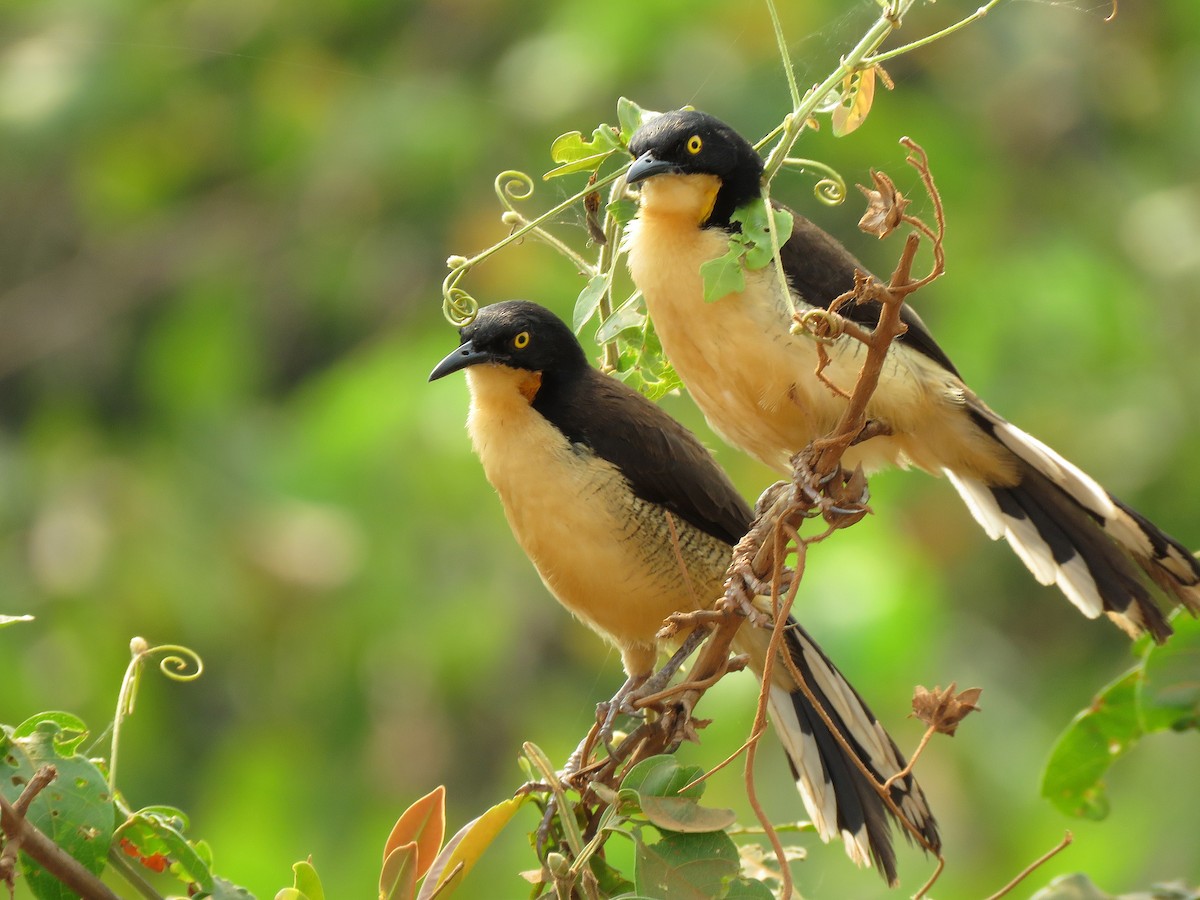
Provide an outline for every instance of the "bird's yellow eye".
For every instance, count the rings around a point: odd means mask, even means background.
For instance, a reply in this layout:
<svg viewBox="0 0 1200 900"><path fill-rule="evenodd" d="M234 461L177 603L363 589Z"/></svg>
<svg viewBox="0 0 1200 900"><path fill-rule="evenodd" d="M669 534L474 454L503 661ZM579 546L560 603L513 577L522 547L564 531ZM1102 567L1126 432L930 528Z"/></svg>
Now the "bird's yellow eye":
<svg viewBox="0 0 1200 900"><path fill-rule="evenodd" d="M686 146L688 153L694 155L699 153L702 148L702 138L698 135L693 135L688 140Z"/></svg>
<svg viewBox="0 0 1200 900"><path fill-rule="evenodd" d="M524 349L529 344L530 336L527 331L522 331L515 336L512 342L515 349Z"/></svg>

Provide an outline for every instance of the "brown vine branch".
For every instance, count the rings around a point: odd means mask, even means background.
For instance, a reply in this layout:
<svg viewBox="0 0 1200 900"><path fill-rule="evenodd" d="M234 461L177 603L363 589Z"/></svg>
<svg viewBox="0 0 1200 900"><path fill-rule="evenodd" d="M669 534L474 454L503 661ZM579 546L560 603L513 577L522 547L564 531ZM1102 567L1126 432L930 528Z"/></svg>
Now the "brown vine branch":
<svg viewBox="0 0 1200 900"><path fill-rule="evenodd" d="M1012 891L1017 885L1034 871L1053 857L1062 851L1073 842L1073 833L1068 830L1061 841L1054 847L1029 865L1012 880L997 892L989 896L986 900L997 900Z"/></svg>
<svg viewBox="0 0 1200 900"><path fill-rule="evenodd" d="M71 856L25 818L27 808L35 796L58 776L53 766L43 766L31 779L16 802L11 804L0 794L0 827L6 838L5 857L9 852L9 848L15 845L65 886L85 900L119 900L118 896L95 875ZM12 887L13 870L7 869L3 872L4 880Z"/></svg>

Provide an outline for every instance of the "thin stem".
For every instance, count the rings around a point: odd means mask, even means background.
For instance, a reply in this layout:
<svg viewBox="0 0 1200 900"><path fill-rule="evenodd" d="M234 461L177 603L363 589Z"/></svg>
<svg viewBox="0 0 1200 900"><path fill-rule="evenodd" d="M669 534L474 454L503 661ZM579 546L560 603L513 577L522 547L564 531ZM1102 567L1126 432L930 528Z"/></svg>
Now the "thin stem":
<svg viewBox="0 0 1200 900"><path fill-rule="evenodd" d="M766 0L766 4L771 20L788 84L793 110L801 105L801 98L795 76L794 67L790 56L780 20L773 0Z"/></svg>
<svg viewBox="0 0 1200 900"><path fill-rule="evenodd" d="M916 0L892 0L883 7L880 17L859 42L841 61L838 67L821 83L808 91L803 100L794 107L793 111L785 120L781 139L771 152L765 164L763 181L769 183L779 171L808 119L828 94L848 75L864 67L868 58L898 26ZM1000 0L990 0L994 3Z"/></svg>
<svg viewBox="0 0 1200 900"><path fill-rule="evenodd" d="M115 871L146 900L163 900L162 895L157 891L153 887L129 861L118 845L114 844L110 849L108 855L109 866Z"/></svg>
<svg viewBox="0 0 1200 900"><path fill-rule="evenodd" d="M602 246L596 269L607 276L607 284L598 304L599 320L601 325L613 315L612 292L613 281L620 253L618 236L619 224L614 216L606 208L604 228L605 242ZM615 339L603 342L603 352L602 367L604 371L615 371L619 361L619 355ZM626 192L626 184L623 169L613 182L609 195L610 203L620 198Z"/></svg>
<svg viewBox="0 0 1200 900"><path fill-rule="evenodd" d="M879 54L873 54L867 57L862 61L864 65L876 65L888 60L925 46L952 34L987 15L990 10L999 4L1003 0L989 0L972 14L940 31L895 49Z"/></svg>
<svg viewBox="0 0 1200 900"><path fill-rule="evenodd" d="M521 224L504 238L470 258L460 259L443 281L443 301L444 311L454 307L454 297L451 292L457 290L466 295L457 286L458 281L472 268L506 247L537 230L546 222L562 213L593 191L608 186L623 176L628 165L585 187L545 212L531 220L518 213L521 219ZM585 268L591 268L585 263Z"/></svg>
<svg viewBox="0 0 1200 900"><path fill-rule="evenodd" d="M1036 869L1070 845L1073 840L1073 833L1068 830L1061 841L1056 846L1029 865L1011 881L1000 890L990 896L985 900L998 900L1013 889L1024 879Z"/></svg>

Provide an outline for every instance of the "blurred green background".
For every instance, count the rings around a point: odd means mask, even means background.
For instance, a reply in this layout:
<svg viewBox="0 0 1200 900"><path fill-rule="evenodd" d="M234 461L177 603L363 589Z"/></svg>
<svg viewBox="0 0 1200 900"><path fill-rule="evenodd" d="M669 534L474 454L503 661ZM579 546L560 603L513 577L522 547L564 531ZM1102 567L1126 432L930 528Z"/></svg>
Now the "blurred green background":
<svg viewBox="0 0 1200 900"><path fill-rule="evenodd" d="M757 137L786 112L788 97L764 6L711 0L284 4L259 0L13 0L0 12L0 612L38 617L0 632L0 721L14 724L42 709L70 709L101 731L110 719L131 636L195 647L209 670L191 686L148 677L123 747L121 787L131 803L180 805L215 850L217 871L267 898L290 880L289 864L311 853L332 897L370 896L383 841L399 811L440 782L448 786L452 828L509 794L522 781L514 759L526 739L562 761L621 678L619 658L554 605L512 539L463 431L467 397L461 378L426 385L429 368L457 342L438 309L446 256L473 253L504 235L491 182L500 169L549 170L548 144L559 133L613 120L620 94L656 110L694 103ZM1200 12L1194 0L1125 3L1109 25L1107 2L1006 3L963 33L888 65L896 84L852 138L807 135L797 149L862 182L869 166L884 168L930 212L896 140L907 133L926 147L948 210L948 276L918 298L921 312L977 391L1193 547L1200 541L1200 353ZM1057 873L1084 870L1114 893L1173 878L1200 880L1196 733L1149 738L1111 773L1113 816L1103 823L1068 821L1037 796L1040 770L1056 734L1097 689L1132 663L1125 638L1108 623L1087 622L976 528L950 488L922 474L890 474L872 480L876 516L814 551L797 613L908 749L921 732L906 716L913 684L981 685L983 710L952 740L936 740L918 771L943 827L949 864L934 896L983 897L1073 828L1078 841L1016 893L1027 895ZM877 14L874 0L819 0L781 9L803 86L820 80ZM568 315L583 281L545 247L525 244L480 267L463 284L484 302L526 296ZM751 723L754 686L748 675L724 683L699 710L717 720L686 759L711 766L739 745ZM525 897L531 808L488 854L461 894L481 898ZM795 867L800 891L811 898L884 897L881 881L806 835L813 858ZM775 194L820 219L880 271L889 271L899 244L879 245L854 232L861 205L818 211L805 177L784 174ZM712 437L685 396L664 403L702 434L752 499L773 477ZM778 821L802 816L779 751L762 753L761 786ZM972 11L977 4L946 0L912 14L901 36L911 40ZM714 780L708 796L749 816L734 769ZM913 851L901 857L905 891L915 891L931 868ZM542 185L529 208L548 208L574 186ZM583 213L561 220L562 235L583 245Z"/></svg>

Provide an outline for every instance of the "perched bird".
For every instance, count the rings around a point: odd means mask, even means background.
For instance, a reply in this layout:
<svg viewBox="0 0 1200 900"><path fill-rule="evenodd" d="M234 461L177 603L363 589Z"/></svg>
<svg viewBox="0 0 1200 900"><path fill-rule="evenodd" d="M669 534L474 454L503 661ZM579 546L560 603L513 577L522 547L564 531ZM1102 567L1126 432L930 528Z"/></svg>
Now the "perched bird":
<svg viewBox="0 0 1200 900"><path fill-rule="evenodd" d="M484 307L461 332L461 344L434 368L430 381L465 368L471 399L467 430L489 480L498 493L512 530L549 589L562 605L619 649L631 688L642 684L653 672L660 648L656 634L669 614L710 607L721 595L734 544L748 531L752 516L748 505L697 438L653 403L615 379L592 368L571 330L550 311L527 301L511 301ZM887 807L781 664L775 667L769 709L808 813L824 841L841 834L848 854L859 865L875 863L890 885L897 880ZM880 783L905 767L900 751L857 693L802 628L790 619L786 632L787 651L856 756ZM909 774L890 787L892 799L933 849L941 845L936 825L919 786ZM761 674L770 633L747 624L740 629L735 647L750 657L750 668Z"/></svg>
<svg viewBox="0 0 1200 900"><path fill-rule="evenodd" d="M854 285L854 271L868 272L838 241L799 214L781 250L781 262L792 296L784 298L774 266L745 273L745 290L706 303L700 265L726 252L729 234L740 227L730 214L759 196L764 163L749 141L709 114L681 109L649 119L632 137L628 184L640 184L640 208L625 237L630 273L641 291L665 353L716 433L778 471L790 473L789 457L834 427L846 403L815 376L819 353L814 339L791 331L793 309L824 308ZM945 474L991 539L1005 538L1040 583L1055 584L1089 618L1105 613L1132 637L1148 630L1161 643L1172 631L1147 582L1158 587L1168 608L1180 603L1195 615L1200 611L1200 564L1188 550L1056 452L999 416L972 392L917 314L906 305L902 317L908 329L893 345L866 415L885 433L849 449L845 464L872 470L890 464ZM865 356L865 346L847 334L825 348L831 360L823 374L843 391L852 390ZM877 302L842 306L842 316L872 326L879 319Z"/></svg>

